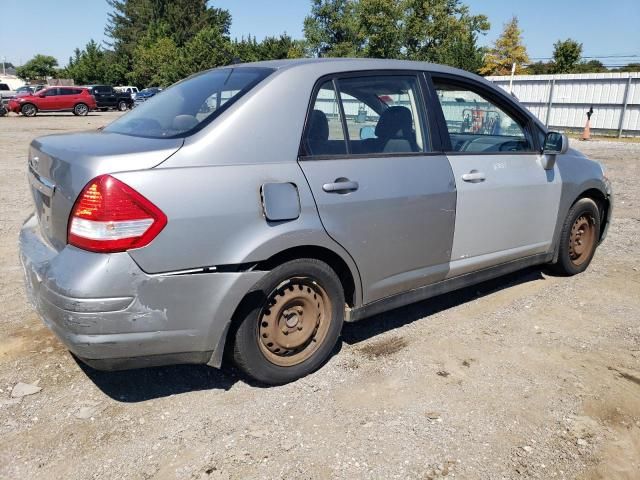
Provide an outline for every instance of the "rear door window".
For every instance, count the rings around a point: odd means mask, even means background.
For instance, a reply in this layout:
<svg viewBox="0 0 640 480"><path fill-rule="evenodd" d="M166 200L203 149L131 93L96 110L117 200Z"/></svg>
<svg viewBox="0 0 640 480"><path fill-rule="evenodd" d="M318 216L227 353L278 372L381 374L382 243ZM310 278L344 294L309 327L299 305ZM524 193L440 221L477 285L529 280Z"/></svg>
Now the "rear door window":
<svg viewBox="0 0 640 480"><path fill-rule="evenodd" d="M322 85L318 91L313 108L309 115L304 142L304 148L306 155L322 156L329 155L343 155L347 153L344 133L342 124L341 111L334 85L332 81L328 81Z"/></svg>
<svg viewBox="0 0 640 480"><path fill-rule="evenodd" d="M60 93L58 94L63 95L77 95L81 92L80 91L79 89L67 88L60 88L59 91Z"/></svg>
<svg viewBox="0 0 640 480"><path fill-rule="evenodd" d="M384 154L424 152L422 113L422 104L418 91L418 81L416 76L382 75L339 79L338 83L347 126L350 149L353 154Z"/></svg>
<svg viewBox="0 0 640 480"><path fill-rule="evenodd" d="M308 156L343 155L391 155L417 153L429 151L425 126L425 113L417 76L413 75L374 75L350 76L325 82L317 92L313 108L308 117L303 140L303 155Z"/></svg>

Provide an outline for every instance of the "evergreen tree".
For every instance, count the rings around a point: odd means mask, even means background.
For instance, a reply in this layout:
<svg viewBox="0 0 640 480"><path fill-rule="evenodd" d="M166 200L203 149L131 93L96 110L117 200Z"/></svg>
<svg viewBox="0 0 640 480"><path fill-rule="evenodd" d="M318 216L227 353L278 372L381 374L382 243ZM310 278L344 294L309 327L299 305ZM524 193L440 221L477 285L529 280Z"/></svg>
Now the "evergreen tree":
<svg viewBox="0 0 640 480"><path fill-rule="evenodd" d="M523 43L517 17L513 17L505 26L501 35L496 41L494 45L485 56L483 67L479 70L482 75L506 75L510 74L514 63L516 64L516 74L522 73L525 69L524 64L529 63L529 58L526 49Z"/></svg>

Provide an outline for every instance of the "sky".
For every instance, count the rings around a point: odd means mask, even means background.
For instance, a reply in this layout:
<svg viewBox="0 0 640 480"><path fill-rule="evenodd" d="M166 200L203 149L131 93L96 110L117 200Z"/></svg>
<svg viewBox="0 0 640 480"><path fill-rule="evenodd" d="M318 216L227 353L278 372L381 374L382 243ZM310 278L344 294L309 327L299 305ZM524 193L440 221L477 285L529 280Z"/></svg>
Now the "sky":
<svg viewBox="0 0 640 480"><path fill-rule="evenodd" d="M463 0L475 14L482 13L488 16L491 23L491 31L480 39L481 44L488 45L498 37L505 23L514 15L518 17L529 56L534 60L552 55L554 41L570 37L583 43L583 55L596 57L622 55L627 57L602 58L603 63L616 65L631 62L640 62L640 0L509 0ZM57 58L61 66L65 65L76 47L83 47L91 39L104 41L104 27L109 9L105 0L0 0L0 16L3 21L0 30L0 57L17 65L25 62L37 53L51 55ZM231 37L255 35L259 40L268 35L276 35L285 32L295 38L302 38L303 19L310 11L310 0L215 0L210 4L230 10L233 18ZM25 24L31 25L26 31Z"/></svg>

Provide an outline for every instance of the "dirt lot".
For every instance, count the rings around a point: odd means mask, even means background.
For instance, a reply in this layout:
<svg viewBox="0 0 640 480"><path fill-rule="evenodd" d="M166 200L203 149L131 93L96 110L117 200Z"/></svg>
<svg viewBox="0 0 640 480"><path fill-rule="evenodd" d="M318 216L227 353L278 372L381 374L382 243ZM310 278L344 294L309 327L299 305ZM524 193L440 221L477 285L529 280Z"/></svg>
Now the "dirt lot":
<svg viewBox="0 0 640 480"><path fill-rule="evenodd" d="M161 478L251 478L326 479L333 478L500 479L505 478L640 479L640 183L640 144L594 142L572 144L605 162L617 193L614 225L587 272L574 278L556 278L539 269L529 270L345 327L343 344L323 370L291 385L267 389L248 385L235 375L206 367L173 367L104 374L78 365L26 304L17 254L17 231L31 209L25 174L26 148L31 138L49 133L99 127L117 114L102 114L81 118L65 115L0 118L0 303L0 478L132 479ZM38 384L40 392L12 399L10 395L17 383Z"/></svg>

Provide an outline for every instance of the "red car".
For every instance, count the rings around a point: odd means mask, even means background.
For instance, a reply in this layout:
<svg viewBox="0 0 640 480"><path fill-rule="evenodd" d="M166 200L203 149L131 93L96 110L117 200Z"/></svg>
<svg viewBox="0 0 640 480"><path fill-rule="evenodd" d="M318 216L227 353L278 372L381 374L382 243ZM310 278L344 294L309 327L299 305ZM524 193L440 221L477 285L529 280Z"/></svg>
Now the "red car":
<svg viewBox="0 0 640 480"><path fill-rule="evenodd" d="M9 111L22 114L29 117L33 117L39 112L62 112L69 111L78 116L83 116L87 115L89 111L96 109L96 101L87 88L75 87L50 87L41 90L35 93L16 97L10 100L8 107Z"/></svg>

